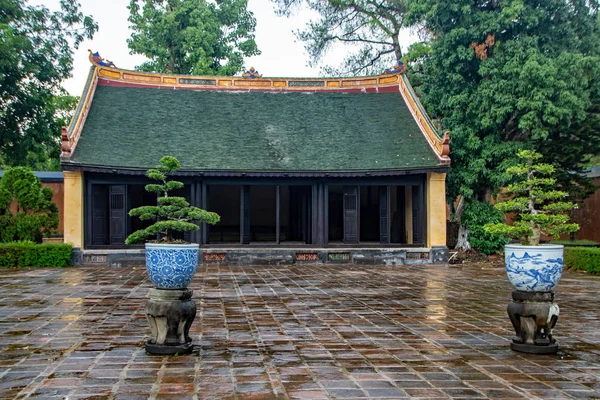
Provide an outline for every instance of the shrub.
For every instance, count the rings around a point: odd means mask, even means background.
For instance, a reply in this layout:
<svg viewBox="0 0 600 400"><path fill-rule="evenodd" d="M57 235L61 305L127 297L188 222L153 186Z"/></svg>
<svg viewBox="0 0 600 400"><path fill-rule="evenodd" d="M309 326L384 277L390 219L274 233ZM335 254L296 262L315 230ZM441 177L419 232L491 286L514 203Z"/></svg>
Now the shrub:
<svg viewBox="0 0 600 400"><path fill-rule="evenodd" d="M71 265L72 246L69 244L39 244L28 241L23 242L17 242L0 244L0 267L8 268L13 267L66 267Z"/></svg>
<svg viewBox="0 0 600 400"><path fill-rule="evenodd" d="M461 221L469 231L469 240L472 247L476 250L486 254L494 254L502 252L504 246L509 240L501 236L493 235L485 231L483 226L489 223L500 223L502 220L502 213L494 208L490 203L474 201L466 204L464 212Z"/></svg>
<svg viewBox="0 0 600 400"><path fill-rule="evenodd" d="M32 241L41 243L44 235L49 237L58 226L58 208L52 201L52 191L48 188L42 188L40 180L36 177L30 169L23 167L15 167L6 171L0 182L0 242L24 241ZM11 211L11 205L14 201L17 210Z"/></svg>
<svg viewBox="0 0 600 400"><path fill-rule="evenodd" d="M577 246L592 247L596 247L600 245L599 243L595 242L596 241L581 239L583 240L554 240L550 243L555 244L557 244L567 246Z"/></svg>
<svg viewBox="0 0 600 400"><path fill-rule="evenodd" d="M571 269L585 271L595 274L600 274L600 248L570 247L565 247L564 254L564 262L565 266Z"/></svg>

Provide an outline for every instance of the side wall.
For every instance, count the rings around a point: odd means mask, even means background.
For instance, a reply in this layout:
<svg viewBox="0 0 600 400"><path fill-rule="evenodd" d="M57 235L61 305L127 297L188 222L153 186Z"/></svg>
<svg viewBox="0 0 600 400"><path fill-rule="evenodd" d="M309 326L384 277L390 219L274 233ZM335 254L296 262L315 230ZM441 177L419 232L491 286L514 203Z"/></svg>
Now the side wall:
<svg viewBox="0 0 600 400"><path fill-rule="evenodd" d="M575 211L574 222L578 223L581 227L580 231L576 233L576 238L582 240L582 239L591 240L600 243L600 230L597 225L598 221L600 221L600 188L595 193L585 200L583 206ZM595 178L593 181L595 185L600 187L600 178Z"/></svg>
<svg viewBox="0 0 600 400"><path fill-rule="evenodd" d="M440 246L446 246L446 189L445 184L446 174L442 173L427 173L427 247Z"/></svg>
<svg viewBox="0 0 600 400"><path fill-rule="evenodd" d="M72 244L76 248L83 248L83 173L80 171L64 171L64 242Z"/></svg>
<svg viewBox="0 0 600 400"><path fill-rule="evenodd" d="M64 209L64 182L42 182L42 187L49 187L53 193L52 202L56 204L58 209L59 224L58 229L55 233L61 237L64 233L64 216L65 218Z"/></svg>

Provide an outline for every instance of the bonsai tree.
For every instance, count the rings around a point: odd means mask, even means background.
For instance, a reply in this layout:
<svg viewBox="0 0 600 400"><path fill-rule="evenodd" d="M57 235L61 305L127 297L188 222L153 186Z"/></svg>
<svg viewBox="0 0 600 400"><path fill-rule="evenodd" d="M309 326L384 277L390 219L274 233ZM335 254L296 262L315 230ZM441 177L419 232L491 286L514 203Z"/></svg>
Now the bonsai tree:
<svg viewBox="0 0 600 400"><path fill-rule="evenodd" d="M213 224L217 223L220 219L218 215L190 205L183 197L169 196L169 192L182 188L184 184L178 181L168 180L168 176L181 168L178 160L171 156L163 156L160 161L160 165L147 171L147 176L151 179L161 182L149 184L145 186L146 191L157 193L157 206L143 206L130 210L129 215L133 217L138 217L142 220L157 221L144 229L136 231L127 237L126 244L132 244L144 242L149 238L154 238L158 235L160 236L159 243L174 243L173 233L199 230L198 224L202 222Z"/></svg>
<svg viewBox="0 0 600 400"><path fill-rule="evenodd" d="M537 162L542 156L537 152L529 150L523 150L518 153L518 157L524 161L520 164L506 169L506 173L513 177L515 181L507 187L508 199L496 204L494 207L505 213L515 213L513 226L505 223L491 223L484 226L485 231L492 234L504 236L520 240L521 244L534 246L538 245L542 234L557 238L562 234L574 232L579 229L579 224L570 223L569 211L577 208L577 204L563 200L569 195L567 193L556 189L556 179L552 178L555 169L553 165Z"/></svg>
<svg viewBox="0 0 600 400"><path fill-rule="evenodd" d="M52 201L52 189L42 186L40 181L28 167L13 167L5 172L0 182L0 242L23 241L31 241L41 243L44 235L49 237L59 224L58 208Z"/></svg>

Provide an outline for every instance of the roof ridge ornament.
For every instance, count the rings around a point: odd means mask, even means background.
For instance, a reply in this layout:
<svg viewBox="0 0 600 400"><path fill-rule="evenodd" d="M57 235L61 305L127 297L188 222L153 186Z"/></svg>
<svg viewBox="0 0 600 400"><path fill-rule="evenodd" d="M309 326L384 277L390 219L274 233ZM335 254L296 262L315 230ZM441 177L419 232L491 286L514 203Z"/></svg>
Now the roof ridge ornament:
<svg viewBox="0 0 600 400"><path fill-rule="evenodd" d="M399 60L397 60L395 65L393 67L389 68L384 71L384 74L393 74L404 73L406 69L406 68L403 62Z"/></svg>
<svg viewBox="0 0 600 400"><path fill-rule="evenodd" d="M442 140L442 151L441 156L446 158L449 157L450 151L450 133L449 131L445 131Z"/></svg>
<svg viewBox="0 0 600 400"><path fill-rule="evenodd" d="M99 52L92 52L92 50L88 48L90 62L97 65L107 67L117 68L115 64L112 61L106 60L100 56Z"/></svg>
<svg viewBox="0 0 600 400"><path fill-rule="evenodd" d="M245 72L242 76L243 78L247 78L251 79L260 78L262 77L262 74L258 74L260 73L253 67L249 67L251 68Z"/></svg>
<svg viewBox="0 0 600 400"><path fill-rule="evenodd" d="M67 127L63 126L61 129L61 148L62 154L60 155L68 157L71 155L71 146L69 140L68 134Z"/></svg>

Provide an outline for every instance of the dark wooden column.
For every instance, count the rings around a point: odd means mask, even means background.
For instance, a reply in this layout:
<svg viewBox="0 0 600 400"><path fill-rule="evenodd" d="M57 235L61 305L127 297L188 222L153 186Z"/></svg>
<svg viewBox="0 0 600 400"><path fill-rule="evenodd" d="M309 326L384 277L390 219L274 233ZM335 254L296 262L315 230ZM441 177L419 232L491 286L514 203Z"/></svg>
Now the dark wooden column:
<svg viewBox="0 0 600 400"><path fill-rule="evenodd" d="M424 243L425 212L426 208L424 194L424 185L423 184L412 187L412 200L413 216L412 214L413 222L413 244L420 244Z"/></svg>
<svg viewBox="0 0 600 400"><path fill-rule="evenodd" d="M327 244L328 238L327 207L327 185L323 183L313 184L312 191L312 244L314 244L321 247Z"/></svg>
<svg viewBox="0 0 600 400"><path fill-rule="evenodd" d="M208 210L209 206L208 201L208 186L204 181L199 185L200 187L199 195L200 199L200 207L205 210ZM205 223L201 223L200 238L201 244L207 244L209 235L209 225Z"/></svg>
<svg viewBox="0 0 600 400"><path fill-rule="evenodd" d="M390 227L391 223L390 216L390 186L379 186L379 207L380 225L379 223L380 231L380 244L390 244Z"/></svg>
<svg viewBox="0 0 600 400"><path fill-rule="evenodd" d="M201 199L201 182L192 182L190 185L191 192L190 199L190 205L197 207L202 208ZM190 243L201 243L201 236L202 226L200 226L200 230L196 231L191 231L190 236Z"/></svg>
<svg viewBox="0 0 600 400"><path fill-rule="evenodd" d="M406 226L406 186L396 186L397 196L397 212L399 213L398 222L399 220L398 233L398 242L405 244L407 243Z"/></svg>
<svg viewBox="0 0 600 400"><path fill-rule="evenodd" d="M328 193L329 189L327 184L322 184L322 197L323 219L323 244L326 245L328 244L329 232L329 206Z"/></svg>
<svg viewBox="0 0 600 400"><path fill-rule="evenodd" d="M357 244L359 241L359 186L343 186L343 194L344 230L344 243L351 244Z"/></svg>
<svg viewBox="0 0 600 400"><path fill-rule="evenodd" d="M301 228L302 232L302 237L303 241L307 244L313 243L312 226L312 214L314 211L312 208L312 196L313 195L309 196L309 192L311 195L314 189L311 185L311 187L305 187L305 189L301 191L301 204L302 226Z"/></svg>
<svg viewBox="0 0 600 400"><path fill-rule="evenodd" d="M276 235L275 242L276 244L280 244L280 187L278 184L275 188L276 208L275 206L276 212Z"/></svg>
<svg viewBox="0 0 600 400"><path fill-rule="evenodd" d="M245 185L241 187L240 194L240 244L249 244L250 240L250 186Z"/></svg>
<svg viewBox="0 0 600 400"><path fill-rule="evenodd" d="M318 228L318 214L319 184L313 184L311 192L311 208L312 212L311 219L311 236L312 240L310 243L314 245L319 245L320 240Z"/></svg>

